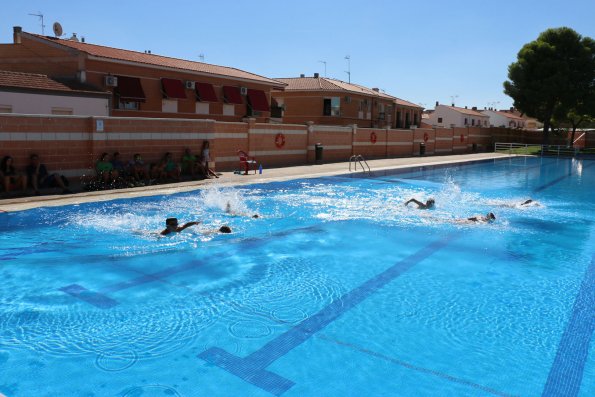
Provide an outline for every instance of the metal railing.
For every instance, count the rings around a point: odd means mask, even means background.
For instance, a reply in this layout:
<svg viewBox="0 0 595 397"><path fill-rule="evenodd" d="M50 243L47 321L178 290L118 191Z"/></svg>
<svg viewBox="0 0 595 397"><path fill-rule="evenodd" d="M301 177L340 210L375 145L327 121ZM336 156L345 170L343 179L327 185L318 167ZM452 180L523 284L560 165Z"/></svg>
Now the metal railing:
<svg viewBox="0 0 595 397"><path fill-rule="evenodd" d="M357 164L359 163L361 167L363 172L368 172L369 173L371 174L371 170L367 162L362 155L352 155L349 160L349 170L351 173L352 169L352 162L354 165L354 171L357 171ZM367 171L366 171L366 167L367 167Z"/></svg>
<svg viewBox="0 0 595 397"><path fill-rule="evenodd" d="M575 156L580 150L571 146L559 145L522 144L518 143L495 143L495 152L502 153L506 153L510 155L527 155L550 156Z"/></svg>

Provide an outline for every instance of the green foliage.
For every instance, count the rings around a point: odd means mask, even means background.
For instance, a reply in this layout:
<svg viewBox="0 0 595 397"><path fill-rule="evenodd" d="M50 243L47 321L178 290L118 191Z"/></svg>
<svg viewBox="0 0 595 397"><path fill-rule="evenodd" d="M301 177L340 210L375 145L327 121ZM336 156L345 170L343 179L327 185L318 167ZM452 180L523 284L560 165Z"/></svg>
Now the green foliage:
<svg viewBox="0 0 595 397"><path fill-rule="evenodd" d="M514 100L514 106L526 115L533 117L544 123L544 132L546 137L554 116L559 122L583 113L592 114L595 110L592 105L595 100L595 41L588 37L583 37L572 29L563 27L555 29L549 29L540 34L536 40L524 45L518 54L517 61L511 64L508 69L508 81L504 82L504 92Z"/></svg>

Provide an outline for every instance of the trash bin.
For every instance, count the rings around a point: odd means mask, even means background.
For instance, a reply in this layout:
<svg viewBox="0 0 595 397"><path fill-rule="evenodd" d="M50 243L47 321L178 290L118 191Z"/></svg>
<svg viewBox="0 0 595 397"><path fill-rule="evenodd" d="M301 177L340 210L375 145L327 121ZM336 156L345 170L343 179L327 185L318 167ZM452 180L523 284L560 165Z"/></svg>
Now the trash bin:
<svg viewBox="0 0 595 397"><path fill-rule="evenodd" d="M322 162L323 154L323 147L321 143L316 143L315 146L315 159L316 163L318 163Z"/></svg>
<svg viewBox="0 0 595 397"><path fill-rule="evenodd" d="M426 147L425 143L421 141L419 151L420 156L421 156L425 155Z"/></svg>
<svg viewBox="0 0 595 397"><path fill-rule="evenodd" d="M477 152L477 143L472 143L472 150L474 153Z"/></svg>

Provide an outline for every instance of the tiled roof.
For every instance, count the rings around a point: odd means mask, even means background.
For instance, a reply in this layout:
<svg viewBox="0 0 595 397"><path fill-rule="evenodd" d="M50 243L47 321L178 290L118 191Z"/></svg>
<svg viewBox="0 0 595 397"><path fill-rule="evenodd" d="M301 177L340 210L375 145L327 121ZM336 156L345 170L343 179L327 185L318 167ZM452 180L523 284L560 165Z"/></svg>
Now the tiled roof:
<svg viewBox="0 0 595 397"><path fill-rule="evenodd" d="M520 117L520 116L510 112L506 111L496 111L496 113L508 118L518 120L526 120L522 117Z"/></svg>
<svg viewBox="0 0 595 397"><path fill-rule="evenodd" d="M84 92L103 93L103 91L98 91L89 87L82 85L75 87L70 86L52 79L46 75L38 74L16 72L0 70L0 87L7 87L14 88L52 91L75 92Z"/></svg>
<svg viewBox="0 0 595 397"><path fill-rule="evenodd" d="M460 113L475 116L489 117L488 116L478 111L475 111L471 109L462 108L454 106L440 105L438 106L442 106L454 110Z"/></svg>
<svg viewBox="0 0 595 397"><path fill-rule="evenodd" d="M197 72L233 78L243 79L281 87L284 85L277 81L255 74L234 68L178 59L159 55L121 49L86 43L27 33L23 33L23 35L29 35L36 38L44 40L83 52L96 57L156 66L161 67L179 69L184 71Z"/></svg>
<svg viewBox="0 0 595 397"><path fill-rule="evenodd" d="M395 101L397 105L404 106L413 107L423 109L423 106L418 105L402 99L398 98L396 98L396 101Z"/></svg>
<svg viewBox="0 0 595 397"><path fill-rule="evenodd" d="M286 91L333 91L345 93L352 93L381 98L391 100L395 100L396 98L387 94L365 87L353 83L349 83L334 79L322 77L301 77L297 78L276 78L276 80L287 84Z"/></svg>

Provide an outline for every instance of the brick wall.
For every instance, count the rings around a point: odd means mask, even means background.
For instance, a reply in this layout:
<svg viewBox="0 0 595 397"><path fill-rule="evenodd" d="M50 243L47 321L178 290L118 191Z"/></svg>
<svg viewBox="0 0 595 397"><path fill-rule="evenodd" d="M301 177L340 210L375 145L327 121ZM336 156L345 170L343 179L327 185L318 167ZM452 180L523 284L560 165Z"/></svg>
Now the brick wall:
<svg viewBox="0 0 595 397"><path fill-rule="evenodd" d="M247 119L242 122L218 122L213 120L115 117L46 116L6 114L0 116L0 156L12 155L18 168L23 169L28 163L30 153L38 153L51 171L59 171L69 176L75 176L91 172L101 153L119 151L123 160L129 160L134 153L140 153L147 163L156 162L167 152L172 152L179 161L185 148L189 148L195 153L200 153L204 141L210 141L211 157L216 163L217 171L239 169L237 150L246 151L265 167L312 164L315 158L315 144L323 144L323 161L328 162L347 161L352 154L360 154L367 159L377 158L418 156L421 142L426 145L426 155L460 153L470 153L475 142L481 152L491 143L499 129L479 128L454 128L380 129L315 125L257 123L255 119ZM586 142L593 141L590 134Z"/></svg>

